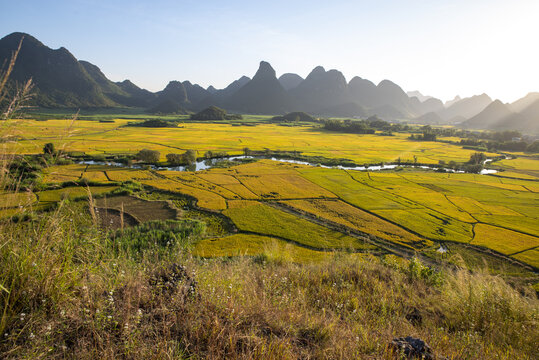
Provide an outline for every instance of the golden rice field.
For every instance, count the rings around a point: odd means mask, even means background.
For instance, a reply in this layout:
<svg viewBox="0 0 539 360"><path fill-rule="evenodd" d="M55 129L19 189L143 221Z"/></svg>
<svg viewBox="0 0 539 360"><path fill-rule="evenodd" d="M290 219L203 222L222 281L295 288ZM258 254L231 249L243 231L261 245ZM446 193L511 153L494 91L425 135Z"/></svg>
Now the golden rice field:
<svg viewBox="0 0 539 360"><path fill-rule="evenodd" d="M284 211L280 206L285 205L315 218L365 233L380 239L419 250L436 246L441 241L464 243L486 248L532 265L536 264L534 247L539 246L539 194L534 191L535 181L468 174L452 174L418 171L364 172L322 168L263 160L255 162L224 169L213 169L197 172L156 171L127 169L92 165L88 166L72 165L52 167L45 170L46 178L53 184L58 176L87 177L104 184L114 181L134 180L155 189L187 195L195 199L200 208L219 212L231 219L240 233L222 238L206 239L196 246L198 253L208 257L213 248L216 254L260 253L269 240L288 243L303 250L336 249L376 250L374 246L342 233ZM39 194L40 201L56 201L66 196L85 196L85 187L70 188L45 191ZM94 187L100 192L115 188ZM275 208L272 204L283 204Z"/></svg>
<svg viewBox="0 0 539 360"><path fill-rule="evenodd" d="M21 191L19 192L6 192L0 193L0 204L2 204L1 208L7 208L22 207L27 206L37 201L37 198L35 194L29 191Z"/></svg>
<svg viewBox="0 0 539 360"><path fill-rule="evenodd" d="M59 201L63 199L73 199L88 196L88 188L93 195L109 193L118 188L117 186L92 186L88 187L80 186L75 186L71 187L61 188L59 189L42 191L37 193L38 198L40 203L54 203Z"/></svg>
<svg viewBox="0 0 539 360"><path fill-rule="evenodd" d="M492 164L506 170L493 176L410 171L359 172L300 165L263 160L223 169L214 169L196 172L154 171L91 165L51 166L43 170L42 183L55 184L82 180L111 185L103 187L90 187L95 194L112 191L119 182L131 180L157 190L186 195L195 199L198 208L227 216L237 228L240 233L219 238L205 239L194 247L203 256L232 256L236 254L259 254L266 251L269 243L277 250L290 245L304 256L318 249L334 249L375 250L374 246L347 235L283 210L283 204L317 219L369 234L376 238L417 249L431 248L444 241L464 243L486 248L536 266L539 234L539 159L522 157L498 161ZM128 120L117 120L113 123L58 120L40 121L20 120L16 127L20 141L7 145L19 153L40 153L45 143L53 141L58 148L95 154L113 154L134 153L143 148L159 150L163 161L167 153L196 149L200 157L206 149L238 154L246 147L255 150L299 151L306 155L352 160L358 163L371 163L412 160L415 155L420 163L437 163L441 160L463 162L475 151L444 143L408 141L406 133L390 137L333 133L312 126L288 127L261 123L256 126L231 126L226 124L186 123L177 128L150 128L122 127ZM62 189L46 190L37 194L40 203L51 203L67 197L72 198L84 196L87 190L82 187L69 187ZM17 202L35 200L15 199L4 193L5 204L13 204L12 213Z"/></svg>
<svg viewBox="0 0 539 360"><path fill-rule="evenodd" d="M332 253L313 250L294 245L282 240L264 236L249 234L237 234L221 238L204 239L196 243L192 251L195 256L199 256L207 258L218 257L253 256L262 254L274 261L279 260L306 263L321 260L330 256Z"/></svg>
<svg viewBox="0 0 539 360"><path fill-rule="evenodd" d="M512 257L516 259L524 262L534 266L539 269L539 248L535 248L535 249L528 250L514 255Z"/></svg>
<svg viewBox="0 0 539 360"><path fill-rule="evenodd" d="M518 158L506 159L493 163L497 166L508 171L501 172L500 175L501 176L524 179L539 179L539 158L535 157L527 156L519 156Z"/></svg>
<svg viewBox="0 0 539 360"><path fill-rule="evenodd" d="M78 151L90 154L117 153L134 153L143 148L159 150L164 161L166 153L183 151L193 149L203 153L208 150L217 151L225 151L231 154L239 154L243 148L247 147L254 150L275 149L283 151L298 151L310 156L322 156L330 158L346 158L361 164L368 163L390 162L398 159L412 161L415 155L420 163L438 163L439 160L465 162L474 151L443 143L409 141L406 134L399 134L389 137L373 135L359 135L328 132L319 128L309 126L295 127L286 127L273 124L260 124L256 126L233 126L226 124L196 123L186 123L177 128L157 128L119 127L129 121L117 119L114 123L100 123L95 121L77 120L73 122L69 120L50 120L46 121L20 120L17 125L17 131L22 140L12 144L12 151L19 153L40 153L45 143L52 142L59 148L69 151Z"/></svg>
<svg viewBox="0 0 539 360"><path fill-rule="evenodd" d="M475 235L471 243L471 244L486 247L507 255L527 250L539 246L539 238L532 236L501 228L485 224L477 224L474 229Z"/></svg>
<svg viewBox="0 0 539 360"><path fill-rule="evenodd" d="M346 235L339 233L290 214L285 212L260 203L254 203L243 206L231 208L223 211L223 214L229 217L240 230L278 237L279 238L291 241L298 245L302 245L310 248L327 249L375 249L372 245Z"/></svg>
<svg viewBox="0 0 539 360"><path fill-rule="evenodd" d="M353 229L376 236L389 241L406 246L418 249L427 246L432 246L432 242L419 237L407 231L400 227L362 210L348 204L340 200L324 200L311 199L307 200L292 200L284 201L283 203L294 208L333 222L338 223Z"/></svg>

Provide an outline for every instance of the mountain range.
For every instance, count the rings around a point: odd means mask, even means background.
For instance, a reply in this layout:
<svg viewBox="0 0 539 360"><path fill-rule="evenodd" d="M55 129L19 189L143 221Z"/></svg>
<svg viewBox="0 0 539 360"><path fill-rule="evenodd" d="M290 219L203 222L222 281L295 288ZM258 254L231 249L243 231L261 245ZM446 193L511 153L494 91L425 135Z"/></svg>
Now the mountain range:
<svg viewBox="0 0 539 360"><path fill-rule="evenodd" d="M440 100L416 91L406 93L400 86L388 80L384 80L377 84L357 76L348 81L340 71L333 69L327 70L320 66L315 67L305 79L296 74L286 73L277 78L275 71L269 63L262 61L256 74L251 78L244 75L223 89L212 87L204 88L189 81L170 81L162 91L152 92L139 87L128 80L114 82L108 79L96 65L77 59L65 48L51 49L29 34L13 33L0 39L0 64L6 63L23 38L22 46L10 79L10 88L31 78L35 84L34 105L51 108L63 107L78 108L111 107L135 107L147 109L152 112L165 112L184 113L188 111L198 111L212 105L218 106L233 112L259 114L281 114L294 111L301 111L321 116L352 117L363 117L376 115L387 120L404 120L422 124L462 124L463 127L497 129L513 128L524 131L530 130L537 131L539 99L539 93L532 93L512 104L504 104L484 94L462 99L458 96L445 104Z"/></svg>

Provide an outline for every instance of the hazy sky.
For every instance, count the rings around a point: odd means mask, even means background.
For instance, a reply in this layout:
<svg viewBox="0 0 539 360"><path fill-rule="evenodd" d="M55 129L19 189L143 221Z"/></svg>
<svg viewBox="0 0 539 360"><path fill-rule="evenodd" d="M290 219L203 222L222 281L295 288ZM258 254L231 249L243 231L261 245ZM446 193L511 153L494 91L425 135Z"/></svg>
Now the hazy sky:
<svg viewBox="0 0 539 360"><path fill-rule="evenodd" d="M539 0L372 0L368 1L324 0L277 0L269 1L241 0L154 0L150 1L130 0L21 0L2 3L0 17L0 38L14 31L28 32L51 48L66 47L78 58L96 64L113 81L128 79L153 91L162 89L170 80L189 80L204 86L213 85L220 89L242 75L253 76L261 59L269 61L279 74L292 71L304 77L317 65L341 70L349 81L355 75L377 82L387 78L400 85L405 91L414 90L446 100L457 95L468 96L485 92L506 102L512 101L532 91L539 91Z"/></svg>

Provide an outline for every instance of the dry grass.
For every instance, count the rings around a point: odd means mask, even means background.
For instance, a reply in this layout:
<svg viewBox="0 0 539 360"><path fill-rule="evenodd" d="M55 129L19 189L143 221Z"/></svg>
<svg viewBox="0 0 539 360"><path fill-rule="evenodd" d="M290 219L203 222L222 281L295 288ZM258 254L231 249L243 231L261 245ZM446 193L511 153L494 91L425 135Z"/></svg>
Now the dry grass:
<svg viewBox="0 0 539 360"><path fill-rule="evenodd" d="M7 310L2 317L0 356L6 359L30 358L135 359L203 358L208 359L354 359L358 358L394 359L395 355L389 345L394 337L411 335L424 339L437 355L461 359L533 359L536 354L539 304L533 294L521 295L498 278L466 271L446 272L442 283L431 285L427 277L423 278L421 264L388 258L385 264L375 259L343 254L320 259L316 263L296 265L287 256L271 256L272 248L266 247L266 256L229 261L193 259L185 250L170 248L168 253L148 251L135 262L127 253L110 252L114 246L92 226L88 215L82 217L75 204L63 207L40 222L23 226L3 222L0 279L10 293L0 289L0 306ZM171 272L171 264L180 262L186 266L185 276ZM422 319L414 322L406 318L416 308ZM37 234L30 240L24 240L29 231Z"/></svg>

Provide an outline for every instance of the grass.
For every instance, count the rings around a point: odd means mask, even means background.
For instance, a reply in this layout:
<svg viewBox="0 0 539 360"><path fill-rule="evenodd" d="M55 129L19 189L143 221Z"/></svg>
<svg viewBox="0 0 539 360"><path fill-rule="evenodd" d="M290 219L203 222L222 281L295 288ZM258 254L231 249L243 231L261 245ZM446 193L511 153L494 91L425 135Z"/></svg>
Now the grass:
<svg viewBox="0 0 539 360"><path fill-rule="evenodd" d="M533 180L537 180L538 178L538 176L536 176L524 173L519 172L507 171L503 171L505 172L501 172L496 176L505 177L519 179Z"/></svg>
<svg viewBox="0 0 539 360"><path fill-rule="evenodd" d="M137 192L153 202L129 197L109 199L122 211L126 200L129 210L147 218L160 215L163 197L180 209L180 215L204 218L215 233L231 232L219 211L230 217L242 231L261 232L271 236L255 236L245 233L204 240L206 225L198 220L152 221L112 232L98 226L92 201L68 202L84 187L70 187L39 192L40 200L58 203L51 211L32 216L0 220L0 357L8 359L30 358L233 359L401 358L390 345L392 338L411 335L425 339L436 355L454 359L532 359L536 357L539 310L538 296L527 287L512 288L501 277L461 268L432 269L415 258L407 260L389 256L382 258L340 252L313 262L302 262L322 254L304 247L373 250L370 245L257 201L235 200L336 197L366 211L355 226L381 225L365 213L382 213L396 223L430 235L435 228L441 239L468 236L468 227L481 215L492 223L514 221L529 229L531 240L537 239L537 187L527 182L482 177L403 173L377 176L262 162L214 172L233 176L239 183L187 174L174 174L71 166L45 169L44 183L61 183L83 179L100 182L135 180L165 192L149 193L139 183L122 184L122 191ZM243 148L300 151L306 155L368 163L414 159L432 165L442 160L466 162L473 150L432 142L410 142L403 133L392 137L330 133L316 126L284 127L262 123L267 117L247 117L250 126L188 122L184 117L164 117L187 121L175 129L144 129L121 126L143 116L124 110L120 120L103 110L84 114L84 120L20 121L14 126L4 121L0 138L13 135L22 140L3 144L0 184L5 204L31 209L30 199L18 194L17 178L9 172L9 153L41 153L44 144L52 140L58 149L97 154L132 154L143 148L159 150L163 160L167 152L218 150L236 154ZM257 254L254 258L201 259L190 251L193 246L212 255L234 253L240 247ZM483 241L504 251L528 241L509 237L509 244L487 239ZM316 211L325 214L351 216L350 209L341 202L339 206ZM532 173L534 164L519 162L514 172ZM534 261L534 248L514 255ZM214 213L190 208L193 199ZM0 96L10 71L0 73ZM90 188L98 192L114 186ZM49 119L51 114L38 114L40 119ZM467 209L466 198L475 200ZM478 230L493 226L478 224Z"/></svg>
<svg viewBox="0 0 539 360"><path fill-rule="evenodd" d="M125 181L134 181L151 180L156 178L150 171L133 169L117 168L111 167L105 172L107 177L112 181L122 182Z"/></svg>
<svg viewBox="0 0 539 360"><path fill-rule="evenodd" d="M291 262L288 250L283 254L280 245L264 247L264 256L223 261L192 258L184 243L197 240L197 231L189 230L178 236L182 241L171 243L158 236L155 241L139 242L126 240L152 229L146 228L113 241L93 226L90 216L81 210L82 202L61 205L57 212L48 214L36 222L23 224L1 223L0 282L10 293L0 289L1 329L0 354L5 359L45 357L158 359L175 358L295 359L300 358L364 358L393 359L397 356L389 345L394 337L411 335L422 338L431 346L435 355L451 358L484 359L533 359L536 353L539 303L533 294L515 290L498 277L461 270L444 272L441 282L432 283L424 266L416 262L384 261L342 253L309 263L297 264ZM407 315L419 311L421 321L415 322Z"/></svg>
<svg viewBox="0 0 539 360"><path fill-rule="evenodd" d="M109 179L104 171L87 171L83 173L82 178L84 180L90 181L92 182L105 183L109 181Z"/></svg>
<svg viewBox="0 0 539 360"><path fill-rule="evenodd" d="M426 238L436 240L446 240L462 242L468 242L473 238L472 228L472 224L462 222L453 219L448 216L444 215L428 209L411 209L407 210L376 210L375 213L380 216L415 232Z"/></svg>
<svg viewBox="0 0 539 360"><path fill-rule="evenodd" d="M429 172L388 172L372 173L312 168L301 168L300 173L311 181L331 191L343 200L360 208L371 212L429 239L468 242L473 239L472 227L474 223L483 222L495 226L506 227L527 233L535 237L539 235L539 219L536 206L539 195L531 190L535 184L529 181L505 179L471 174L441 174ZM488 240L482 243L488 247Z"/></svg>
<svg viewBox="0 0 539 360"><path fill-rule="evenodd" d="M442 255L431 248L423 253L444 263L448 263L458 267L469 269L474 272L501 276L509 279L514 282L527 284L528 280L521 279L531 279L535 278L535 273L516 264L509 259L505 259L488 252L480 251L468 244L456 243L444 243L444 247L447 249L447 253Z"/></svg>
<svg viewBox="0 0 539 360"><path fill-rule="evenodd" d="M536 158L529 158L519 157L517 158L501 160L495 163L503 168L512 169L535 171L539 172L539 160Z"/></svg>
<svg viewBox="0 0 539 360"><path fill-rule="evenodd" d="M366 210L389 209L405 209L419 206L409 201L404 201L382 191L367 186L356 181L345 171L336 169L310 168L299 169L302 176L316 184L327 189L343 200L354 205Z"/></svg>
<svg viewBox="0 0 539 360"><path fill-rule="evenodd" d="M354 249L367 250L374 249L374 247L359 240L343 234L333 231L321 226L295 216L260 203L253 202L252 204L235 208L229 208L222 213L230 218L240 230L254 232L269 236L274 236L292 241L296 243L317 249Z"/></svg>

